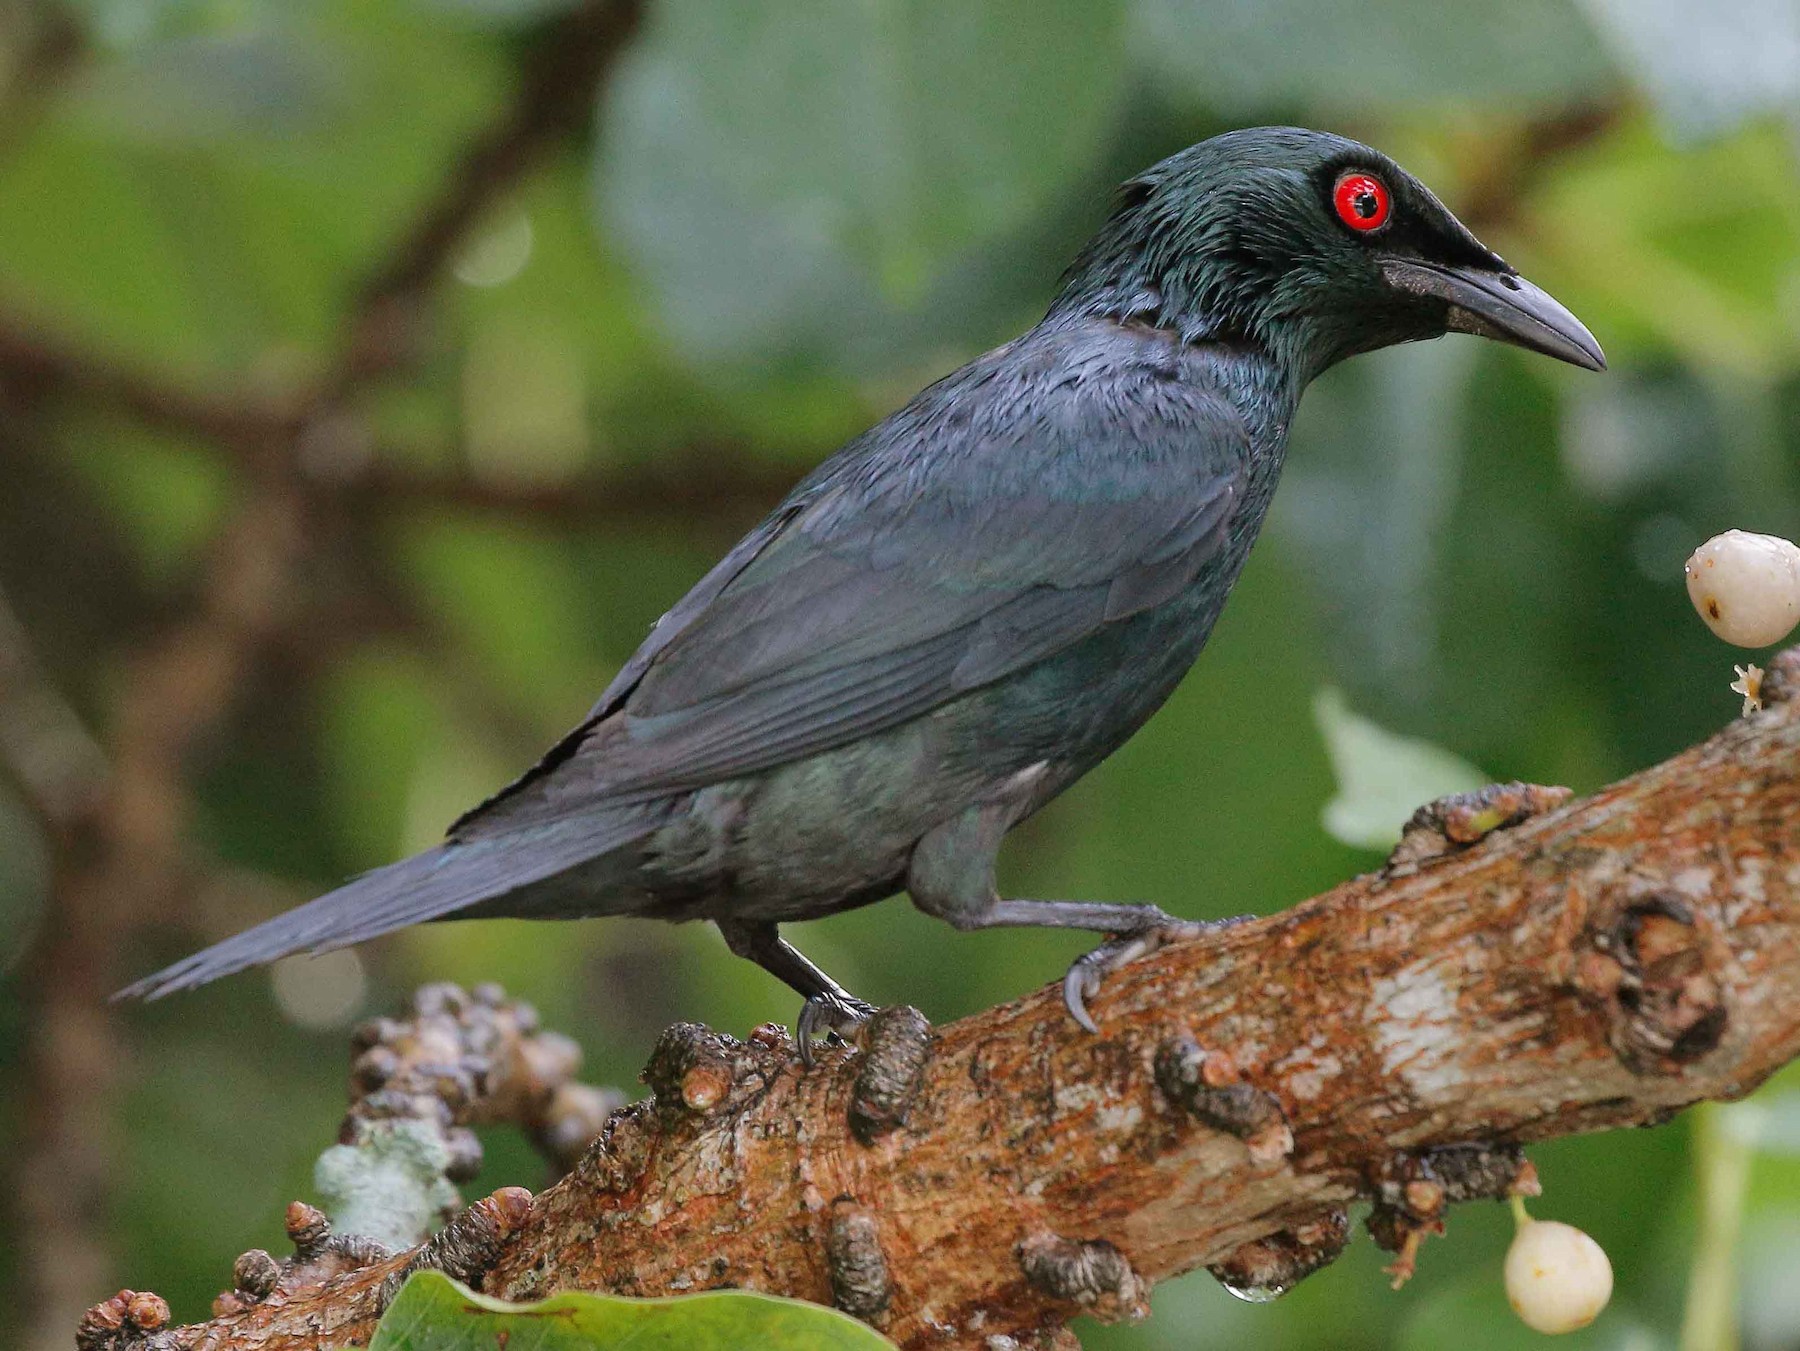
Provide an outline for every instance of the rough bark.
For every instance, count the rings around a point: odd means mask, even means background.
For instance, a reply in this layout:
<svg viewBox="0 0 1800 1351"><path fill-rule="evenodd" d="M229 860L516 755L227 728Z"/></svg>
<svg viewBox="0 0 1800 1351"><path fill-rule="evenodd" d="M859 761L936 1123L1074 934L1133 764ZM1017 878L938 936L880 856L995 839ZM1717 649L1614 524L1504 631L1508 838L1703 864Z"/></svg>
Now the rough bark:
<svg viewBox="0 0 1800 1351"><path fill-rule="evenodd" d="M645 1072L654 1096L617 1114L580 1165L526 1208L516 1192L489 1198L457 1221L477 1232L452 1265L491 1293L523 1299L570 1287L645 1295L734 1284L848 1306L907 1348L1058 1344L1070 1318L1137 1316L1152 1283L1203 1266L1240 1283L1284 1283L1331 1259L1347 1236L1341 1209L1359 1197L1377 1202L1371 1228L1407 1261L1448 1202L1531 1184L1516 1147L1536 1139L1657 1121L1698 1100L1741 1096L1800 1051L1800 748L1800 648L1779 658L1764 687L1772 705L1689 751L1586 799L1553 808L1542 792L1514 786L1419 816L1391 865L1281 913L1158 952L1111 978L1093 1006L1102 1034L1082 1033L1050 988L933 1032L910 1010L888 1010L859 1049L832 1050L807 1072L782 1029L761 1027L744 1043L690 1025L669 1029ZM209 1324L157 1333L158 1346L265 1351L362 1345L406 1265L435 1259L416 1250L270 1297Z"/></svg>

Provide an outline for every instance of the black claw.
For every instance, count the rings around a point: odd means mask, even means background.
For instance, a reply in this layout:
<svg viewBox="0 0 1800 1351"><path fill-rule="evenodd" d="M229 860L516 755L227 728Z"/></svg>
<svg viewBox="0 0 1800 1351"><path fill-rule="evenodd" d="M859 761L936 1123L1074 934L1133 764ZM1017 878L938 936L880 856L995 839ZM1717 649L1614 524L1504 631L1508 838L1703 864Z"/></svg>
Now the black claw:
<svg viewBox="0 0 1800 1351"><path fill-rule="evenodd" d="M1192 927L1173 921L1169 924L1117 935L1076 960L1065 977L1064 986L1065 1005L1078 1024L1091 1033L1098 1033L1098 1027L1086 1007L1086 1000L1099 992L1104 977L1140 956L1153 951L1171 938L1192 931Z"/></svg>
<svg viewBox="0 0 1800 1351"><path fill-rule="evenodd" d="M1098 1027L1085 1006L1085 997L1092 992L1088 989L1090 973L1088 957L1084 956L1073 962L1064 977L1063 986L1063 997L1066 1009L1072 1018L1089 1033L1098 1035ZM1097 978L1093 983L1097 989Z"/></svg>
<svg viewBox="0 0 1800 1351"><path fill-rule="evenodd" d="M803 1065L810 1069L814 1063L813 1045L814 1033L820 1019L819 1006L822 1001L816 998L805 1001L797 1023L796 1032L797 1049Z"/></svg>
<svg viewBox="0 0 1800 1351"><path fill-rule="evenodd" d="M1063 981L1064 1004L1072 1018L1088 1032L1098 1034L1098 1028L1085 1003L1099 991L1103 977L1167 944L1230 926L1255 917L1244 915L1222 920L1196 921L1169 920L1144 929L1118 934L1072 963Z"/></svg>
<svg viewBox="0 0 1800 1351"><path fill-rule="evenodd" d="M876 1007L846 994L814 996L804 1004L796 1029L796 1041L802 1063L809 1069L814 1063L814 1037L822 1030L835 1040L842 1040L845 1033L867 1021L878 1011Z"/></svg>

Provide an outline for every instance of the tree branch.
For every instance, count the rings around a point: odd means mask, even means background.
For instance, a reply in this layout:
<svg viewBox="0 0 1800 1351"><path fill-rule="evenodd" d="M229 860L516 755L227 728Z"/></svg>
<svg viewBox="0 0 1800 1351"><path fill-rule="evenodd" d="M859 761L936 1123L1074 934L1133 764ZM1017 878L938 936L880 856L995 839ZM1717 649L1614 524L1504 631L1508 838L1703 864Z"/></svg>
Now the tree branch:
<svg viewBox="0 0 1800 1351"><path fill-rule="evenodd" d="M1286 1284L1334 1257L1347 1236L1346 1204L1374 1200L1370 1229L1407 1263L1450 1202L1532 1186L1518 1146L1539 1139L1657 1121L1701 1099L1741 1097L1800 1051L1800 649L1774 661L1765 686L1772 706L1679 756L1576 803L1512 784L1420 813L1390 864L1287 911L1160 951L1112 977L1094 1006L1103 1034L1083 1034L1051 988L932 1033L912 1010L886 1010L865 1040L803 1071L784 1030L764 1026L743 1043L685 1024L665 1033L645 1074L654 1096L617 1114L575 1171L524 1208L513 1191L474 1206L434 1243L266 1300L208 1324L160 1332L159 1348L284 1351L364 1345L400 1273L454 1249L456 1274L513 1299L573 1288L652 1294L729 1285L782 1292L851 1308L906 1347L1053 1346L1072 1316L1137 1317L1152 1283L1203 1265L1236 1284Z"/></svg>
<svg viewBox="0 0 1800 1351"><path fill-rule="evenodd" d="M368 519L387 520L402 511L464 512L527 520L536 525L593 530L660 519L690 524L716 522L722 527L743 529L784 497L801 475L793 466L755 461L736 446L706 444L686 447L653 464L621 468L545 484L503 482L467 474L409 470L378 459L333 485L350 510Z"/></svg>
<svg viewBox="0 0 1800 1351"><path fill-rule="evenodd" d="M442 269L483 211L517 185L545 151L582 129L591 120L597 93L642 20L642 0L587 0L536 33L520 63L516 92L505 115L467 146L430 203L363 288L342 371L324 394L329 400L385 368L409 350L410 311L430 291Z"/></svg>
<svg viewBox="0 0 1800 1351"><path fill-rule="evenodd" d="M52 397L116 409L149 427L208 439L240 455L251 455L260 443L295 431L293 409L258 395L197 390L119 362L104 350L91 350L60 339L17 316L0 316L0 386L17 402L27 405Z"/></svg>
<svg viewBox="0 0 1800 1351"><path fill-rule="evenodd" d="M55 835L72 828L88 816L106 791L111 773L103 751L44 671L5 595L0 593L0 770L12 779L46 830Z"/></svg>

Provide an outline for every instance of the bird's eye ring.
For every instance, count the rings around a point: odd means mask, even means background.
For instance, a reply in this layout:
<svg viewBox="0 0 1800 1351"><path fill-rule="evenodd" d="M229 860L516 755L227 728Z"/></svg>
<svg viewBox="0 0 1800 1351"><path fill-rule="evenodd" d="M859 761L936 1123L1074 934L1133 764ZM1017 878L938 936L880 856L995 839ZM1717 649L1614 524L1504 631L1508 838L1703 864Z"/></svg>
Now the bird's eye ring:
<svg viewBox="0 0 1800 1351"><path fill-rule="evenodd" d="M1381 180L1366 172L1352 171L1341 175L1337 180L1332 193L1333 206L1340 220L1352 230L1365 233L1379 229L1389 220L1392 208L1390 192Z"/></svg>

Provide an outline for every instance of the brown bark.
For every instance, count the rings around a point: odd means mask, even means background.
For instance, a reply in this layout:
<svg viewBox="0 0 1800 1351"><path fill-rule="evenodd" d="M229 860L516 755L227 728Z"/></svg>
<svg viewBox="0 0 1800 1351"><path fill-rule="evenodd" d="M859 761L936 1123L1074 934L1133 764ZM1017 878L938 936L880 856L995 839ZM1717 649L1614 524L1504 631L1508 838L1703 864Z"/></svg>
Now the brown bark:
<svg viewBox="0 0 1800 1351"><path fill-rule="evenodd" d="M1779 658L1766 683L1771 709L1593 797L1551 809L1541 790L1509 788L1453 810L1422 813L1391 865L1284 912L1158 952L1111 978L1093 1006L1102 1034L1083 1034L1050 988L931 1033L910 1010L887 1011L860 1050L835 1050L804 1071L783 1031L762 1027L745 1043L687 1026L666 1033L646 1073L655 1095L616 1116L578 1168L525 1209L514 1194L489 1199L463 1217L480 1242L458 1245L457 1274L514 1299L575 1287L646 1295L734 1284L850 1306L905 1347L1049 1345L1075 1315L1135 1316L1152 1283L1206 1264L1240 1281L1287 1281L1336 1255L1347 1202L1376 1200L1375 1231L1407 1259L1448 1202L1530 1184L1515 1147L1542 1138L1655 1121L1701 1099L1739 1097L1800 1052L1800 708L1800 648ZM403 1254L162 1338L169 1347L270 1351L362 1345L413 1253Z"/></svg>

